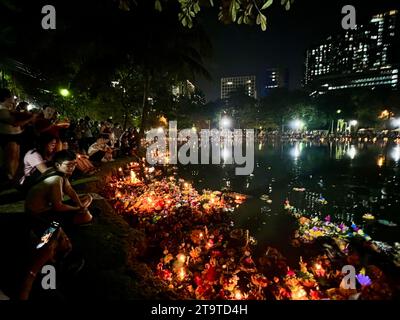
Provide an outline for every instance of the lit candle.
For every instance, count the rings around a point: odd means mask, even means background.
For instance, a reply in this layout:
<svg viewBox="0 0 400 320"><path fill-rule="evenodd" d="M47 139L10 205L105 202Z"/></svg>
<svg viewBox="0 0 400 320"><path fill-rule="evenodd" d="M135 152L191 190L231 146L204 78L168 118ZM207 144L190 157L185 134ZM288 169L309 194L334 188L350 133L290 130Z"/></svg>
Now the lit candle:
<svg viewBox="0 0 400 320"><path fill-rule="evenodd" d="M238 289L236 292L235 290L235 295L234 295L236 300L241 300L243 298L242 294Z"/></svg>
<svg viewBox="0 0 400 320"><path fill-rule="evenodd" d="M130 172L130 181L131 183L135 183L137 179L136 180L136 175L134 171L132 169Z"/></svg>
<svg viewBox="0 0 400 320"><path fill-rule="evenodd" d="M184 268L181 268L178 275L179 276L179 280L183 281L186 275Z"/></svg>
<svg viewBox="0 0 400 320"><path fill-rule="evenodd" d="M385 157L381 156L378 158L377 164L380 168L381 167L383 166L385 161Z"/></svg>
<svg viewBox="0 0 400 320"><path fill-rule="evenodd" d="M307 292L302 288L298 288L292 292L292 299L295 300L301 300L306 298L307 296Z"/></svg>
<svg viewBox="0 0 400 320"><path fill-rule="evenodd" d="M178 256L178 260L182 263L184 263L186 260L186 256L183 254L179 254Z"/></svg>
<svg viewBox="0 0 400 320"><path fill-rule="evenodd" d="M325 275L325 271L321 265L322 264L316 263L314 266L315 274L318 276L323 276Z"/></svg>

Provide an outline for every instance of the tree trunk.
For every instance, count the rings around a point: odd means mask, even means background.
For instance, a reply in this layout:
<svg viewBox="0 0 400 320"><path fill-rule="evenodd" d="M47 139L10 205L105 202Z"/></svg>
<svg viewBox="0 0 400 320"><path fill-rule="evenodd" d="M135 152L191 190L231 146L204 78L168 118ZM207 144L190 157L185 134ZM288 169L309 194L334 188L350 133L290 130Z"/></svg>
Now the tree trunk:
<svg viewBox="0 0 400 320"><path fill-rule="evenodd" d="M147 121L149 109L149 105L148 101L150 85L150 76L149 72L146 72L146 76L145 78L143 94L142 109L142 113L140 131L140 137L143 137Z"/></svg>

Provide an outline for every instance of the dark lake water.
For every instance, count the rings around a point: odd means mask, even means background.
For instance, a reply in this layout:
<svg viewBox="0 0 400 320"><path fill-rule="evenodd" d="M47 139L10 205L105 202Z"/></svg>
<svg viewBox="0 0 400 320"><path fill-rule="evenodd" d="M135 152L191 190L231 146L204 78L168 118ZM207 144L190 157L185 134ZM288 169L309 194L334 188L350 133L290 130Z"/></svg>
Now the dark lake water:
<svg viewBox="0 0 400 320"><path fill-rule="evenodd" d="M233 213L232 219L237 227L249 229L251 235L257 239L259 250L270 244L286 252L294 224L293 218L288 215L283 208L284 201L288 199L292 205L309 215L323 217L331 215L333 221L342 222L350 225L353 221L375 240L384 241L390 244L400 241L400 228L384 225L377 220L386 220L400 225L400 147L395 145L379 144L347 144L300 142L285 143L264 141L256 143L254 173L250 176L235 176L234 165L198 165L180 166L179 171L180 175L193 183L198 190L206 188L216 190L227 188L237 192L246 194L251 197ZM368 221L361 217L367 213L374 215L376 220ZM295 191L294 188L304 188L304 191Z"/></svg>

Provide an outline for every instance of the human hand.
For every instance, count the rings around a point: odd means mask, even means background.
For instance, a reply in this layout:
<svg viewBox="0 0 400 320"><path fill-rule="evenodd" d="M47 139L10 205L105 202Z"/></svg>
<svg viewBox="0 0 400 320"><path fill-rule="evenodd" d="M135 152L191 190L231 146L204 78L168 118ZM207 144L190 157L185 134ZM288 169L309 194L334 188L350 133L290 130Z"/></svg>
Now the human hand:
<svg viewBox="0 0 400 320"><path fill-rule="evenodd" d="M87 194L80 199L81 200L81 204L80 205L82 209L87 209L89 207L93 200L93 197L91 195Z"/></svg>

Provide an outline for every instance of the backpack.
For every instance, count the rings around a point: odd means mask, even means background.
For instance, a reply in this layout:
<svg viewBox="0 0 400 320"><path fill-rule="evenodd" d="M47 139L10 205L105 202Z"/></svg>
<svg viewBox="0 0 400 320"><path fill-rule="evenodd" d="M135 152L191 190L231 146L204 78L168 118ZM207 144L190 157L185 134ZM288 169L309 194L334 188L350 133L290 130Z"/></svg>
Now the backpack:
<svg viewBox="0 0 400 320"><path fill-rule="evenodd" d="M62 177L66 176L62 173L58 171L53 168L50 168L43 173L37 172L33 175L25 178L25 180L23 184L19 184L17 189L22 193L22 194L27 195L28 191L34 186L48 178L54 176L58 176Z"/></svg>

